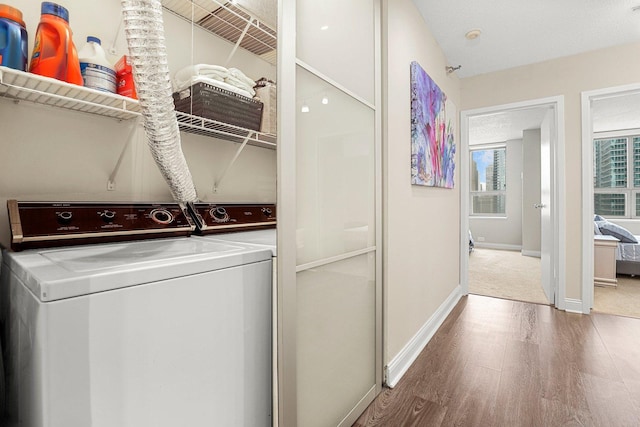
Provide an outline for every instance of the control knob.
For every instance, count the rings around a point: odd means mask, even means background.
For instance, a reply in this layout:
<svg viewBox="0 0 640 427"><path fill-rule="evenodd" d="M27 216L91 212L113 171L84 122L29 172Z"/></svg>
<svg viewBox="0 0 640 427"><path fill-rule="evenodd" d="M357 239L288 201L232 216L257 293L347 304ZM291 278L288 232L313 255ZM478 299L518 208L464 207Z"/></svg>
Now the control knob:
<svg viewBox="0 0 640 427"><path fill-rule="evenodd" d="M168 224L172 222L173 220L173 216L170 212L165 209L154 209L151 213L150 215L151 219L157 223L162 224Z"/></svg>
<svg viewBox="0 0 640 427"><path fill-rule="evenodd" d="M59 224L65 225L70 223L74 214L70 211L64 211L62 212L58 212L57 215L57 220Z"/></svg>
<svg viewBox="0 0 640 427"><path fill-rule="evenodd" d="M115 211L105 210L99 214L102 217L103 221L109 223L113 221L116 215L116 213Z"/></svg>
<svg viewBox="0 0 640 427"><path fill-rule="evenodd" d="M217 207L211 209L210 213L213 218L216 222L226 222L229 220L229 216L225 208L223 207Z"/></svg>
<svg viewBox="0 0 640 427"><path fill-rule="evenodd" d="M265 216L270 217L272 215L272 211L271 209L267 207L263 207L261 210L261 211Z"/></svg>

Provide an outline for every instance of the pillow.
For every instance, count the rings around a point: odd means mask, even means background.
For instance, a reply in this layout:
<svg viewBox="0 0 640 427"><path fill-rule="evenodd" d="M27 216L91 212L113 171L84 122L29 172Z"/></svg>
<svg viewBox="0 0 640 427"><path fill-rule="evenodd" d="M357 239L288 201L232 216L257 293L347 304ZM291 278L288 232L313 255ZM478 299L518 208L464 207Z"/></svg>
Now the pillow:
<svg viewBox="0 0 640 427"><path fill-rule="evenodd" d="M598 225L596 221L594 221L594 235L602 235L602 232L600 230Z"/></svg>
<svg viewBox="0 0 640 427"><path fill-rule="evenodd" d="M603 235L609 235L615 237L623 243L638 243L638 241L633 234L632 234L626 229L613 223L606 221L596 221L597 225Z"/></svg>
<svg viewBox="0 0 640 427"><path fill-rule="evenodd" d="M601 216L596 214L595 216L594 214L594 221L608 221L603 217Z"/></svg>

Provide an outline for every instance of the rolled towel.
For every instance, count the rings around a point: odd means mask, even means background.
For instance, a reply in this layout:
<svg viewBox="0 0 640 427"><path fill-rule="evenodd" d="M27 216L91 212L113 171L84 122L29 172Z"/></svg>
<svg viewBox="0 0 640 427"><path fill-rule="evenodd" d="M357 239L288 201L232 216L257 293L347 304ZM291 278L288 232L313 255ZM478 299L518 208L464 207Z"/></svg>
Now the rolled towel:
<svg viewBox="0 0 640 427"><path fill-rule="evenodd" d="M224 81L225 77L230 76L229 70L222 66L206 64L198 64L185 67L179 70L174 76L174 83L176 88L180 87L184 88L186 84L190 82L192 78L202 75L215 80Z"/></svg>

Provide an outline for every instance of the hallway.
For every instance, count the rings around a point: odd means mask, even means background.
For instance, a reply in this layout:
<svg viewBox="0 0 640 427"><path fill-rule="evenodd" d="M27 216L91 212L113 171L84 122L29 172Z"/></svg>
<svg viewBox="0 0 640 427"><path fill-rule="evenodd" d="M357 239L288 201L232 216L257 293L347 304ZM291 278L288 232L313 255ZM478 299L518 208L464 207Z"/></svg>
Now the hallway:
<svg viewBox="0 0 640 427"><path fill-rule="evenodd" d="M640 426L640 320L596 313L589 316L563 312L549 306L471 295L463 297L395 389L384 389L354 425L358 427L375 426L560 426L572 425L597 426Z"/></svg>

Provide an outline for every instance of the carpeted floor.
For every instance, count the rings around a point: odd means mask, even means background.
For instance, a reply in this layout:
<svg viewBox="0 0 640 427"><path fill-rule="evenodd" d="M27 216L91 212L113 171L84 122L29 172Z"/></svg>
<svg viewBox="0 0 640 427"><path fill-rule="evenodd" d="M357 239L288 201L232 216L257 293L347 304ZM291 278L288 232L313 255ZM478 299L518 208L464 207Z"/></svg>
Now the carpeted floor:
<svg viewBox="0 0 640 427"><path fill-rule="evenodd" d="M541 282L540 258L523 256L517 251L506 251L481 248L477 248L469 255L469 292L474 294L535 303L550 304L542 291ZM640 318L640 277L634 277L623 275L618 275L618 287L603 287L595 286L594 291L594 305L593 310L597 312Z"/></svg>
<svg viewBox="0 0 640 427"><path fill-rule="evenodd" d="M541 267L539 258L524 256L518 251L509 251L477 248L469 255L469 293L534 303L549 304L541 285Z"/></svg>
<svg viewBox="0 0 640 427"><path fill-rule="evenodd" d="M594 311L631 317L640 318L640 277L633 277L625 275L617 275L618 283L617 287L604 287L596 286L594 289Z"/></svg>

